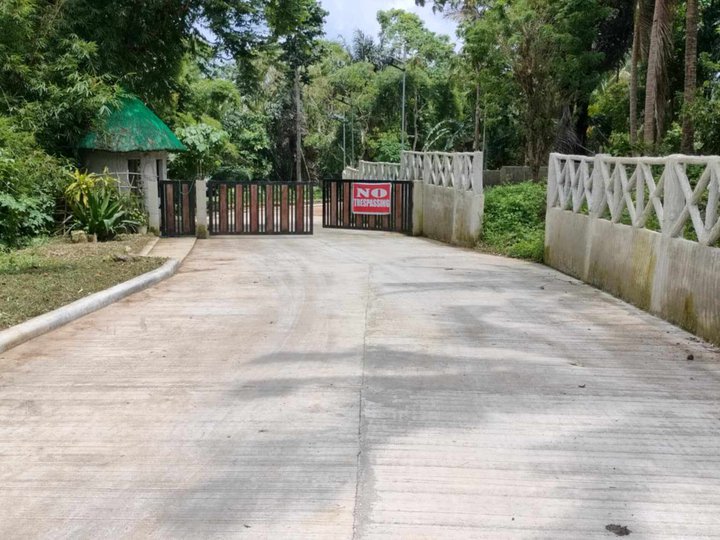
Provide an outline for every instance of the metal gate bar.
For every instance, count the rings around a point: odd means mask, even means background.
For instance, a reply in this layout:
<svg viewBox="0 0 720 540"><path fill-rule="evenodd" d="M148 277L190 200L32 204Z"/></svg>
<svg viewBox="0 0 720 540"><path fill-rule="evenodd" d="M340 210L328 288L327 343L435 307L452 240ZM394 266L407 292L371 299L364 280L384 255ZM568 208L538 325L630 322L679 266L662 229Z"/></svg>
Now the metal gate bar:
<svg viewBox="0 0 720 540"><path fill-rule="evenodd" d="M313 184L293 182L227 182L211 181L208 185L208 214L210 235L264 235L313 234Z"/></svg>
<svg viewBox="0 0 720 540"><path fill-rule="evenodd" d="M195 236L196 197L194 181L183 181L165 180L158 182L160 195L161 217L161 235L166 236Z"/></svg>
<svg viewBox="0 0 720 540"><path fill-rule="evenodd" d="M408 234L412 234L413 182L409 181L392 181L332 179L323 182L323 227L328 228L354 229L386 231L394 231ZM352 185L355 181L364 184L383 183L391 183L391 211L389 215L369 215L352 213Z"/></svg>

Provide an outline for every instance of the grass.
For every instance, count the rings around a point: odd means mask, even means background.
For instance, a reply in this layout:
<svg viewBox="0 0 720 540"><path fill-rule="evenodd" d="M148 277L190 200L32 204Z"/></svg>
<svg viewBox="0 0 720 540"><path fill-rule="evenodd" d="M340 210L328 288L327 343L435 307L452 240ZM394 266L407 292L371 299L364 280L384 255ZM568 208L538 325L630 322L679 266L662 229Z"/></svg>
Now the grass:
<svg viewBox="0 0 720 540"><path fill-rule="evenodd" d="M525 182L518 184L499 185L486 191L483 230L483 234L478 247L484 251L496 254L542 262L544 255L545 214L546 210L546 183Z"/></svg>
<svg viewBox="0 0 720 540"><path fill-rule="evenodd" d="M0 330L9 327L159 267L165 260L156 258L131 258L125 261L115 260L114 255L138 254L147 244L152 237L139 235L128 235L111 242L88 244L73 244L63 238L37 240L31 247L7 253L0 252Z"/></svg>

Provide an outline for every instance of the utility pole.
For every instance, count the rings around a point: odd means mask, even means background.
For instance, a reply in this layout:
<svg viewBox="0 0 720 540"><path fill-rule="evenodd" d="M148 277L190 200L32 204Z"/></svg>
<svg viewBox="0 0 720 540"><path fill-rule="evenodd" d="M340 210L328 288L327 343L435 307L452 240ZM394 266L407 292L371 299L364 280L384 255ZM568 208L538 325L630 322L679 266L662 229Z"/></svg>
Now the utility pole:
<svg viewBox="0 0 720 540"><path fill-rule="evenodd" d="M402 96L402 103L401 108L402 112L401 129L401 148L404 152L405 148L406 132L406 113L405 115L406 102L406 47L404 43L403 45L402 53L403 57L403 63Z"/></svg>
<svg viewBox="0 0 720 540"><path fill-rule="evenodd" d="M483 116L483 133L482 142L483 162L486 163L486 137L487 115L487 98L485 95L483 109L484 107Z"/></svg>
<svg viewBox="0 0 720 540"><path fill-rule="evenodd" d="M406 52L405 45L403 45L402 53L403 57L402 63L402 67L397 65L398 59L392 58L389 64L390 67L393 67L403 72L402 85L401 119L401 144L402 150L405 150L406 130L406 116L405 112L406 106Z"/></svg>
<svg viewBox="0 0 720 540"><path fill-rule="evenodd" d="M351 108L351 163L354 168L355 165L355 144L354 121L354 112Z"/></svg>
<svg viewBox="0 0 720 540"><path fill-rule="evenodd" d="M342 97L334 97L333 99L349 107L350 109L351 145L351 163L354 167L355 160L354 118L354 114L352 98L347 101ZM346 128L347 118L346 114L340 115L334 113L333 118L343 122L343 157L344 167L347 167L346 146Z"/></svg>
<svg viewBox="0 0 720 540"><path fill-rule="evenodd" d="M342 122L343 136L342 150L343 154L343 169L347 168L347 163L346 140L346 125L347 119L344 115L334 114L333 113L332 118Z"/></svg>
<svg viewBox="0 0 720 540"><path fill-rule="evenodd" d="M300 69L298 65L295 72L295 90L296 112L296 182L302 182L302 145L301 122L301 100L300 77Z"/></svg>
<svg viewBox="0 0 720 540"><path fill-rule="evenodd" d="M476 91L475 114L475 123L473 151L478 151L481 149L480 138L480 130L481 104L480 106L481 98L481 87L478 81L476 84ZM483 144L484 146L484 139Z"/></svg>
<svg viewBox="0 0 720 540"><path fill-rule="evenodd" d="M351 140L351 164L354 168L355 164L355 144L354 121L354 114L353 101L351 96L350 101L350 118Z"/></svg>

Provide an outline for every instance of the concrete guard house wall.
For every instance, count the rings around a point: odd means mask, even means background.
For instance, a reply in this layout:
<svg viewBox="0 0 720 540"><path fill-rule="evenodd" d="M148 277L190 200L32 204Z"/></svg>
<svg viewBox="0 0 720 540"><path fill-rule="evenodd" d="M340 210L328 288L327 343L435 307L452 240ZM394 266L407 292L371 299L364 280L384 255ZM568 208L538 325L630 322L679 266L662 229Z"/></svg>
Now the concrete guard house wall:
<svg viewBox="0 0 720 540"><path fill-rule="evenodd" d="M142 186L142 195L146 211L148 215L148 229L159 234L160 228L160 202L158 193L158 172L162 179L167 179L167 170L168 152L116 152L87 150L84 156L84 164L88 171L97 174L103 174L106 170L112 177L117 178L120 190L127 190L131 189L132 180ZM140 160L140 179L132 179L128 167L128 160ZM158 162L162 165L159 172L158 170Z"/></svg>
<svg viewBox="0 0 720 540"><path fill-rule="evenodd" d="M546 264L593 285L680 326L711 342L720 345L720 250L717 246L720 239L720 157L671 156L666 158L614 158L607 156L585 157L554 154L550 157L545 253ZM698 241L683 238L691 230ZM654 222L659 231L649 230L646 225ZM690 167L696 173L687 175Z"/></svg>

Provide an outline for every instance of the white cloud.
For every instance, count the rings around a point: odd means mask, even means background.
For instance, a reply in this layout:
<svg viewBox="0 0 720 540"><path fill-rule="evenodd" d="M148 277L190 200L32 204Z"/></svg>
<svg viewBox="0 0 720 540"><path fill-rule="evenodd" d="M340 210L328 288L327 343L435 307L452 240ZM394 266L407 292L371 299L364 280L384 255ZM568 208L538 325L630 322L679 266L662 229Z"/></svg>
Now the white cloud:
<svg viewBox="0 0 720 540"><path fill-rule="evenodd" d="M434 32L450 36L452 41L458 41L455 35L456 27L455 22L432 12L432 8L428 5L424 8L416 6L414 0L319 0L323 7L329 14L326 19L325 30L327 39L341 39L350 40L355 29L359 29L376 37L380 29L376 19L377 10L401 9L418 14L424 21L427 28ZM429 0L426 4L432 4Z"/></svg>

